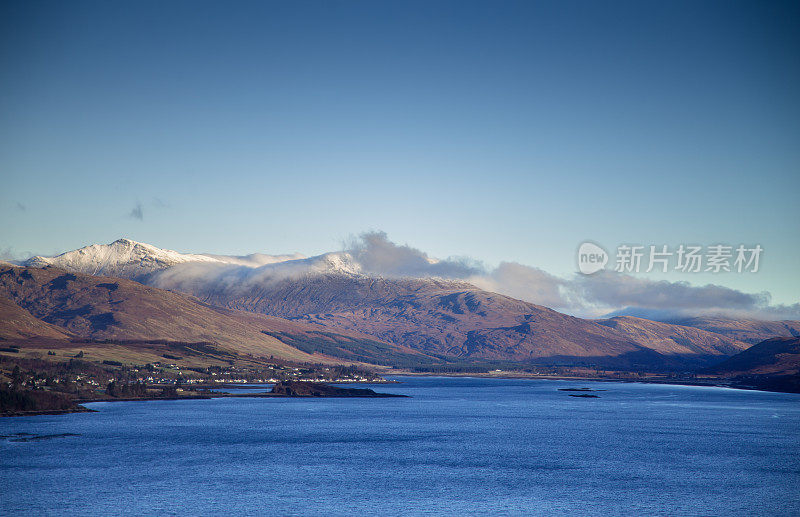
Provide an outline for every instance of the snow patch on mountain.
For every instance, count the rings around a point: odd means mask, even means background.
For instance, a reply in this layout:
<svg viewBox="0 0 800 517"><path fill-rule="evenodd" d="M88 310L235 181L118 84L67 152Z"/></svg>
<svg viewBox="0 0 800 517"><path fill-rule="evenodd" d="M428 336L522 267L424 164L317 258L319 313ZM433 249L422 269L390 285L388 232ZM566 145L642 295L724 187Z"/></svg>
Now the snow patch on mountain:
<svg viewBox="0 0 800 517"><path fill-rule="evenodd" d="M262 280L268 277L282 279L310 274L334 274L359 275L362 267L348 252L334 252L308 258L300 254L277 255L255 254L240 256L201 254L186 254L123 238L108 244L96 244L51 257L35 256L22 264L33 267L53 266L70 271L93 275L112 276L140 280L157 277L161 280L155 283L165 286L183 277L225 278L232 282L244 282Z"/></svg>
<svg viewBox="0 0 800 517"><path fill-rule="evenodd" d="M36 256L24 262L23 265L35 267L54 266L66 270L93 275L112 276L136 279L140 279L151 274L182 264L203 264L213 266L237 266L257 268L265 265L300 259L303 255L274 255L255 254L244 256L233 256L198 254L187 254L161 248L148 244L123 238L108 244L96 244L51 257Z"/></svg>

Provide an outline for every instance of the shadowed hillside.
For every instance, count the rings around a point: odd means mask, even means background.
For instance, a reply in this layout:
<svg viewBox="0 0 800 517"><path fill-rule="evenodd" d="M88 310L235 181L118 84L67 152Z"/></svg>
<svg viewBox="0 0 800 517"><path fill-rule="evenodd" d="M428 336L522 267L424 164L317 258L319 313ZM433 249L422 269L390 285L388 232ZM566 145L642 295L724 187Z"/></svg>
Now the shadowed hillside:
<svg viewBox="0 0 800 517"><path fill-rule="evenodd" d="M728 375L768 375L772 376L789 375L797 375L800 371L800 338L773 338L759 343L728 359L706 370L705 372Z"/></svg>

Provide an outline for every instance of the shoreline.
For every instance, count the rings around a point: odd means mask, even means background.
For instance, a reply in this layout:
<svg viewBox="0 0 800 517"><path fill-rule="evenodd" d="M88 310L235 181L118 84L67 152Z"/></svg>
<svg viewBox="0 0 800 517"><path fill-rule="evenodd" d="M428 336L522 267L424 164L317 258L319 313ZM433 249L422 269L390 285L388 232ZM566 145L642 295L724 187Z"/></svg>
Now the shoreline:
<svg viewBox="0 0 800 517"><path fill-rule="evenodd" d="M0 418L11 417L38 416L53 415L59 415L75 413L93 413L98 411L80 405L76 408L73 408L61 410L47 410L19 411L0 414Z"/></svg>
<svg viewBox="0 0 800 517"><path fill-rule="evenodd" d="M380 393L365 389L353 388L334 388L334 390L322 395L275 393L269 391L250 393L239 393L217 392L198 394L192 394L161 397L120 397L102 396L87 398L77 398L73 400L77 407L60 410L44 410L16 411L0 414L0 417L10 417L67 414L72 413L97 412L97 410L86 408L83 404L103 402L136 402L190 400L206 400L224 398L300 398L307 399L330 398L344 399L361 398L408 398L407 395Z"/></svg>
<svg viewBox="0 0 800 517"><path fill-rule="evenodd" d="M439 373L397 372L395 376L416 377L428 377L498 379L510 380L514 379L587 382L656 384L678 386L709 387L749 391L759 391L773 393L800 394L798 392L764 388L742 384L737 384L724 381L718 382L706 380L638 379L613 379L601 377L542 375L475 373ZM371 396L332 394L322 396L294 395L266 391L253 393L238 393L220 392L180 396L158 397L99 397L74 399L78 407L61 410L21 411L1 414L0 417L15 417L98 412L93 409L84 407L83 404L103 402L138 402L188 400L206 400L224 398L302 398L306 399L325 398L403 398L408 396L382 393ZM402 381L393 380L379 383L367 382L352 384L402 384ZM248 386L261 386L256 383ZM234 385L229 388L239 388Z"/></svg>
<svg viewBox="0 0 800 517"><path fill-rule="evenodd" d="M777 393L800 394L799 391L772 389L744 383L738 383L732 379L700 379L696 380L684 379L649 378L616 378L585 376L553 375L543 375L507 372L499 373L439 373L417 372L399 372L385 375L431 377L474 378L515 380L515 379L605 382L636 383L704 387L713 387L749 391L759 391Z"/></svg>

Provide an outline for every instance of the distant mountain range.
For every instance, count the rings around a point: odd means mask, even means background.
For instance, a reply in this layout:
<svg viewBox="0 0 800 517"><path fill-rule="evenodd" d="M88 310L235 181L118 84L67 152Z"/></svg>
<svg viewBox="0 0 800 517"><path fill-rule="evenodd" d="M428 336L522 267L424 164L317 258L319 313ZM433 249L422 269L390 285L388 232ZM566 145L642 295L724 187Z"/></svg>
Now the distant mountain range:
<svg viewBox="0 0 800 517"><path fill-rule="evenodd" d="M35 332L71 332L89 336L158 335L163 339L176 332L183 338L237 341L231 336L223 336L227 324L219 318L229 318L247 337L248 348L288 346L293 350L322 351L331 359L364 354L363 360L388 364L439 361L589 365L601 367L649 369L679 369L714 364L768 337L800 335L800 321L774 322L697 318L668 323L630 317L590 320L569 316L544 307L480 289L468 283L437 278L383 277L367 273L357 259L347 252L336 252L308 258L298 255L250 255L244 257L184 254L125 239L106 245L94 245L53 257L35 257L4 274L0 294L42 322ZM156 298L174 306L173 318L185 311L206 311L189 327L159 326L153 321L135 322L137 315L123 316L124 303L112 305L113 293L105 293L102 287L88 291L105 294L108 301L83 303L48 294L35 301L15 293L14 287L26 274L35 279L43 266L52 278L37 283L45 285L62 276L53 267L78 275L96 275L133 280L150 287L137 290L132 282L123 282L130 305ZM320 332L354 336L350 347L347 338L334 347L314 344ZM77 323L58 317L58 311L84 310L83 306L98 307ZM67 284L81 283L110 283L95 276L78 276ZM274 318L253 320L249 313L270 316ZM374 341L366 354L363 339ZM253 331L273 340L260 342ZM48 303L67 307L45 309ZM106 324L100 329L91 318ZM205 327L215 327L216 336Z"/></svg>
<svg viewBox="0 0 800 517"><path fill-rule="evenodd" d="M703 317L697 317L668 321L673 324L693 327L723 335L741 341L751 344L755 344L772 337L800 337L800 321L772 321L741 319L734 319Z"/></svg>

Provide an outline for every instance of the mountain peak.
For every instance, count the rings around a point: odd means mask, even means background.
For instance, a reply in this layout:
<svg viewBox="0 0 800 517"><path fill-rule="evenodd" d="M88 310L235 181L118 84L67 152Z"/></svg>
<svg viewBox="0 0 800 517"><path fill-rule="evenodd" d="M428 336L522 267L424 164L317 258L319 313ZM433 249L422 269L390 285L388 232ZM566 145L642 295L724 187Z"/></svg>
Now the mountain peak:
<svg viewBox="0 0 800 517"><path fill-rule="evenodd" d="M346 264L347 260L330 258L330 264L323 266L314 261L324 256L308 258L298 254L286 255L275 255L255 254L244 256L235 256L182 253L123 237L108 244L94 244L58 255L49 257L36 256L24 261L22 265L34 267L53 266L70 271L93 275L115 276L137 280L143 280L153 274L175 266L189 263L210 266L238 267L247 270L290 263L300 265L306 262L312 266L312 270L343 272L355 272L358 264Z"/></svg>
<svg viewBox="0 0 800 517"><path fill-rule="evenodd" d="M121 246L132 246L141 245L142 243L124 237L119 239L117 239L109 245L114 246L116 245Z"/></svg>
<svg viewBox="0 0 800 517"><path fill-rule="evenodd" d="M25 266L42 267L50 265L72 271L93 275L122 276L136 279L151 273L180 263L197 261L206 262L221 262L217 259L202 255L182 254L175 251L158 248L149 244L142 243L126 238L121 238L109 244L95 244L71 251L52 257L35 256L25 262Z"/></svg>

